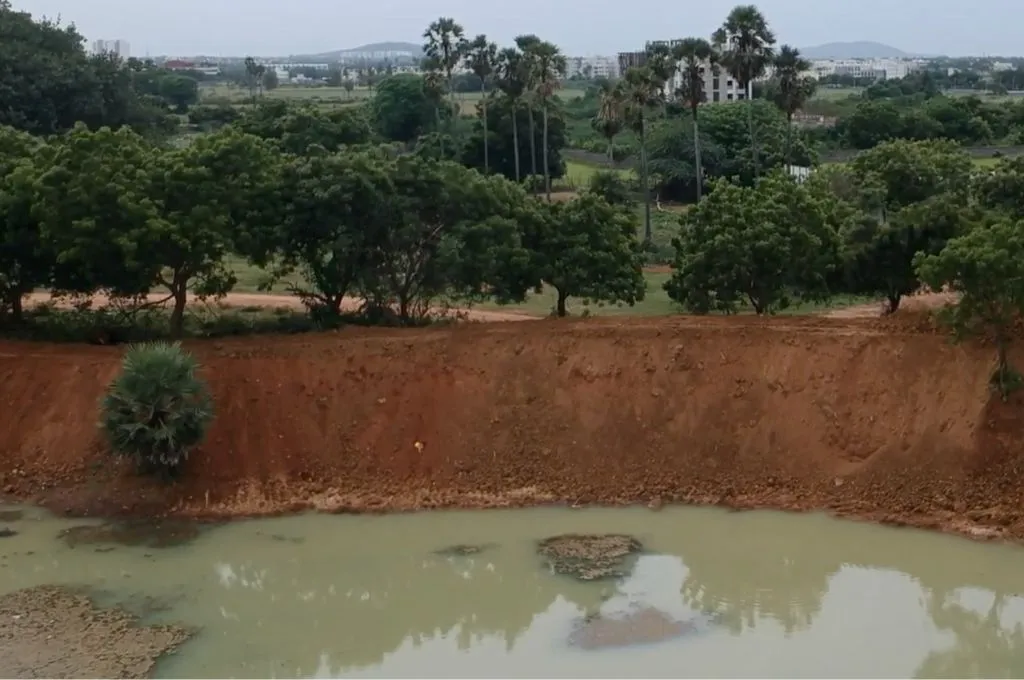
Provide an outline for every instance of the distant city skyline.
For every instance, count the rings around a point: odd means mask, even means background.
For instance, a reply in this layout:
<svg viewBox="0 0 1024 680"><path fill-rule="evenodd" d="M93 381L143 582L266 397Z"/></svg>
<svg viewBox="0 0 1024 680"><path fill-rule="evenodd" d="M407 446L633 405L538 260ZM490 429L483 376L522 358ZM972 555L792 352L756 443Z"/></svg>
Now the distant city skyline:
<svg viewBox="0 0 1024 680"><path fill-rule="evenodd" d="M425 27L439 16L451 16L461 23L469 36L484 33L500 44L509 44L517 34L535 33L558 44L567 55L609 54L637 48L649 40L711 34L736 2L701 2L682 10L677 0L648 0L627 6L611 0L519 0L514 11L496 13L494 5L471 0L437 0L429 4L416 0L376 0L371 3L345 3L334 0L301 0L285 4L269 0L247 0L241 12L239 0L178 0L173 3L140 3L136 0L13 0L14 8L75 24L90 44L97 40L124 40L132 45L133 55L270 55L310 54L355 47L366 43L397 41L418 42ZM804 48L830 42L875 41L917 54L1013 56L1024 52L1015 22L1010 20L1021 7L1020 0L976 0L968 4L957 0L862 0L856 4L837 0L763 0L757 3L781 42Z"/></svg>

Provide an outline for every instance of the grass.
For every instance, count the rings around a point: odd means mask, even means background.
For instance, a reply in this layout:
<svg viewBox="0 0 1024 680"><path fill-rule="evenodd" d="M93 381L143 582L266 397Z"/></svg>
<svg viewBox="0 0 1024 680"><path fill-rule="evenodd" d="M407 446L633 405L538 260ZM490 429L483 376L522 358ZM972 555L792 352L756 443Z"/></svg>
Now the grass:
<svg viewBox="0 0 1024 680"><path fill-rule="evenodd" d="M269 99L278 99L310 102L321 108L334 108L357 104L373 96L373 91L365 87L356 87L350 92L343 87L300 85L284 84L273 90L265 92L263 96ZM250 95L247 88L222 83L201 85L200 93L202 98L223 100L237 104L248 103ZM477 105L482 96L479 92L456 93L456 100L460 102L462 114L474 115L477 113ZM558 92L559 97L566 100L585 95L583 90L566 89Z"/></svg>
<svg viewBox="0 0 1024 680"><path fill-rule="evenodd" d="M624 179L629 179L635 177L635 172L631 169L615 169L593 165L575 160L566 160L566 167L565 182L571 187L575 189L582 189L588 187L593 176L598 172L605 170L611 170L616 173L621 175Z"/></svg>

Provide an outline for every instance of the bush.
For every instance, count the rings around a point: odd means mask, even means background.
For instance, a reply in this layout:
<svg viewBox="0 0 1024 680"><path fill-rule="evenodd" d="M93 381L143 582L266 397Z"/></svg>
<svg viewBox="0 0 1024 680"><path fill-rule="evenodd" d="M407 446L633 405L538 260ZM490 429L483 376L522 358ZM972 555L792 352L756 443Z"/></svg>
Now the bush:
<svg viewBox="0 0 1024 680"><path fill-rule="evenodd" d="M101 404L101 428L114 454L133 459L142 471L167 477L175 475L193 447L202 441L213 416L212 401L207 386L196 374L197 364L194 358L177 344L154 343L130 347L123 360L121 373L111 384Z"/></svg>

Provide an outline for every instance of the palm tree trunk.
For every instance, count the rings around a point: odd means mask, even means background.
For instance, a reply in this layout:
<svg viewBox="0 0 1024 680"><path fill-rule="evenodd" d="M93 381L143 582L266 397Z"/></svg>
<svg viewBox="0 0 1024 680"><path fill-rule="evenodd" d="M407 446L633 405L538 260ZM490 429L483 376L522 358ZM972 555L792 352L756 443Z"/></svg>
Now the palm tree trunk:
<svg viewBox="0 0 1024 680"><path fill-rule="evenodd" d="M531 102L528 106L530 142L531 164L531 174L538 175L536 148L535 125L535 120L533 106Z"/></svg>
<svg viewBox="0 0 1024 680"><path fill-rule="evenodd" d="M609 136L607 143L607 152L606 152L609 163L614 163L614 145L613 138Z"/></svg>
<svg viewBox="0 0 1024 680"><path fill-rule="evenodd" d="M645 117L642 111L640 113L640 125L641 179L644 197L644 244L649 245L652 241L652 236L651 213L650 207L651 201L648 172L646 145L646 126Z"/></svg>
<svg viewBox="0 0 1024 680"><path fill-rule="evenodd" d="M696 193L696 197L698 204L702 198L703 179L700 141L699 134L698 113L696 107L692 111L692 122L694 141L695 169Z"/></svg>
<svg viewBox="0 0 1024 680"><path fill-rule="evenodd" d="M757 142L755 132L755 127L753 113L752 84L747 83L747 113L751 147L754 176L755 180L759 178L760 169L759 164L759 156Z"/></svg>
<svg viewBox="0 0 1024 680"><path fill-rule="evenodd" d="M789 172L789 167L792 166L792 157L791 153L792 147L792 139L793 127L792 120L793 114L787 111L786 118L787 116L787 137L786 142L785 157L787 168L787 172Z"/></svg>
<svg viewBox="0 0 1024 680"><path fill-rule="evenodd" d="M485 174L489 174L489 151L488 116L488 109L486 89L483 79L481 82L482 104L482 116L484 139L483 138L484 146L484 166Z"/></svg>
<svg viewBox="0 0 1024 680"><path fill-rule="evenodd" d="M513 101L511 109L512 113L512 125L514 152L515 177L517 182L521 181L520 145L518 130L518 108L517 103Z"/></svg>
<svg viewBox="0 0 1024 680"><path fill-rule="evenodd" d="M444 158L444 139L441 130L441 124L440 107L435 105L435 119L437 131L437 137L439 145L439 158L443 160Z"/></svg>
<svg viewBox="0 0 1024 680"><path fill-rule="evenodd" d="M543 172L545 180L545 188L547 201L551 203L551 188L550 171L548 163L548 107L545 101L543 109L543 137L542 141L543 145L542 149L543 159Z"/></svg>

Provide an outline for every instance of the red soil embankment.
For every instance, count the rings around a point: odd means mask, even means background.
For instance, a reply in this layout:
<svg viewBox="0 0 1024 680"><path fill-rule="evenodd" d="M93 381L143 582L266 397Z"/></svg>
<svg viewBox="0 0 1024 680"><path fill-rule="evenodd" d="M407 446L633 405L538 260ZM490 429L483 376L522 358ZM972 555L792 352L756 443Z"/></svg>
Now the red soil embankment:
<svg viewBox="0 0 1024 680"><path fill-rule="evenodd" d="M1019 399L1006 404L988 394L992 349L954 345L922 324L900 321L738 317L557 321L414 330L353 330L313 336L244 338L190 343L213 387L218 413L206 444L195 453L181 483L168 487L139 478L104 452L96 433L97 404L104 387L117 372L122 349L0 343L0 491L74 512L236 515L309 507L361 510L499 506L554 502L702 502L744 507L821 508L875 519L1024 539L1024 478Z"/></svg>

